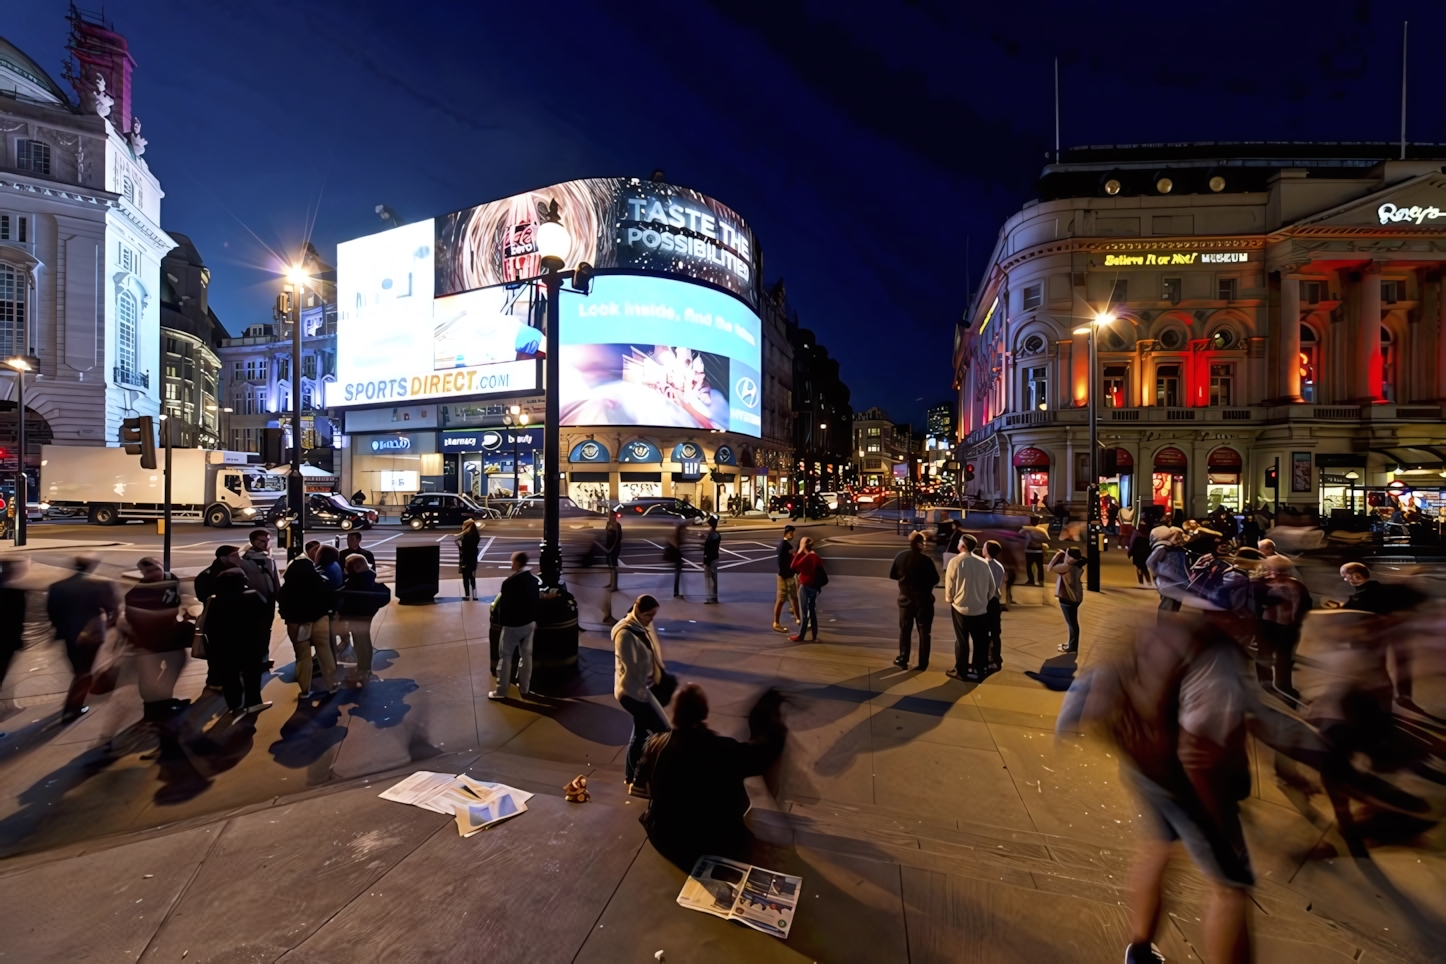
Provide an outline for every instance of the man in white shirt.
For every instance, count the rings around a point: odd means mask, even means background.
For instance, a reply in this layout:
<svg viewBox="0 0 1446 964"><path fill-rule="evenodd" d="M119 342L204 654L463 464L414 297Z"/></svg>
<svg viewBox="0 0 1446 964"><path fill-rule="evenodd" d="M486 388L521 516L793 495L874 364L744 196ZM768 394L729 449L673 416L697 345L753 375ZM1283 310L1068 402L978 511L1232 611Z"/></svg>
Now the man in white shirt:
<svg viewBox="0 0 1446 964"><path fill-rule="evenodd" d="M993 593L989 600L987 609L989 646L988 651L987 672L991 674L1000 671L1002 664L1002 595L1004 591L1007 575L1005 568L1000 559L1003 551L1002 546L998 541L990 540L983 545L984 557L993 577Z"/></svg>
<svg viewBox="0 0 1446 964"><path fill-rule="evenodd" d="M976 683L983 678L988 652L988 603L995 590L995 578L987 561L974 553L978 543L973 536L966 533L961 536L960 553L950 561L946 571L944 596L950 607L956 636L955 666L945 672L948 677ZM969 639L973 642L972 660L970 656Z"/></svg>

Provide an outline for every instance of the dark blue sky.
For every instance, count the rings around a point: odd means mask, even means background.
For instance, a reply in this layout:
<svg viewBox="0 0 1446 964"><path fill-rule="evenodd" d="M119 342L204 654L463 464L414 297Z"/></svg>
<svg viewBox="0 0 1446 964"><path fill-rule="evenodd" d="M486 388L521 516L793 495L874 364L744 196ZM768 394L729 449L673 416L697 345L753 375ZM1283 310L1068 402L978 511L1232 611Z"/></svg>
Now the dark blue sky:
<svg viewBox="0 0 1446 964"><path fill-rule="evenodd" d="M164 186L163 225L192 237L213 271L212 305L232 332L270 318L276 252L294 251L314 216L313 241L329 259L337 242L380 229L373 207L384 201L407 219L428 217L535 186L581 176L666 174L730 205L749 221L763 246L766 282L782 276L804 324L839 358L857 409L882 404L896 419L921 422L924 405L949 396L952 326L965 305L967 244L976 277L1004 219L1028 199L1053 137L1052 58L1061 58L1064 145L1194 140L1395 140L1398 128L1401 19L1412 21L1411 140L1446 142L1438 75L1446 34L1446 5L1435 3L965 3L919 0L895 4L742 0L735 2L434 3L369 0L251 0L239 5L186 0L112 0L104 10L137 59L134 106L150 142L146 157ZM67 26L63 0L8 2L0 30L59 79Z"/></svg>

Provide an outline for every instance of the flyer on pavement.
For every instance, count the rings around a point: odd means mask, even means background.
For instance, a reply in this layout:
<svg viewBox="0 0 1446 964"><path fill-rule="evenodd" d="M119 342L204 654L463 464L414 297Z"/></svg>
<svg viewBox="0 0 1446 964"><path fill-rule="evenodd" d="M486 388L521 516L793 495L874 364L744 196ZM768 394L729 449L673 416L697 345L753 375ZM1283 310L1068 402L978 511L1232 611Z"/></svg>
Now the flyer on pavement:
<svg viewBox="0 0 1446 964"><path fill-rule="evenodd" d="M426 771L418 771L380 794L382 798L454 817L458 822L459 833L468 836L499 821L526 811L526 804L534 794L503 784L478 780L465 774L456 775Z"/></svg>
<svg viewBox="0 0 1446 964"><path fill-rule="evenodd" d="M795 913L802 882L802 877L791 876L715 856L702 856L698 861L677 899L678 903L687 908L738 922L781 939L787 938Z"/></svg>

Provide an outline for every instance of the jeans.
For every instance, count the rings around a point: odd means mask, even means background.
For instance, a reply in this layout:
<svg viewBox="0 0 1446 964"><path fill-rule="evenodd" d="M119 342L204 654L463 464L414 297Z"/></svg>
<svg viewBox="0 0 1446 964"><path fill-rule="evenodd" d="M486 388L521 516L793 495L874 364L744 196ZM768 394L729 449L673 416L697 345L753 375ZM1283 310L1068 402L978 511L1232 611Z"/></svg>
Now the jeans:
<svg viewBox="0 0 1446 964"><path fill-rule="evenodd" d="M312 649L320 665L323 678L328 690L336 686L335 665L331 644L330 616L324 616L312 623L287 623L287 632L295 653L296 681L303 695L310 693L312 678ZM310 639L298 640L298 634L303 626L311 626Z"/></svg>
<svg viewBox="0 0 1446 964"><path fill-rule="evenodd" d="M1026 550L1025 556L1027 584L1032 585L1045 585L1043 550ZM1035 577L1036 571L1038 575L1038 583Z"/></svg>
<svg viewBox="0 0 1446 964"><path fill-rule="evenodd" d="M617 700L633 719L633 727L625 759L625 781L632 784L645 742L654 733L665 732L670 729L668 723L661 717L653 700L640 701L626 695L620 695Z"/></svg>
<svg viewBox="0 0 1446 964"><path fill-rule="evenodd" d="M505 697L510 689L512 658L520 649L520 661L518 681L519 690L524 694L529 693L532 670L533 639L537 623L532 622L518 627L502 626L499 644L499 657L497 669L497 692Z"/></svg>
<svg viewBox="0 0 1446 964"><path fill-rule="evenodd" d="M919 654L918 667L923 668L928 666L931 647L931 632L934 615L933 595L926 598L915 598L901 597L899 601L899 627L900 631L899 654L906 664L909 660L914 626L917 625L919 634Z"/></svg>
<svg viewBox="0 0 1446 964"><path fill-rule="evenodd" d="M951 611L955 633L955 670L962 675L969 669L983 671L987 660L988 640L988 614L964 615L951 607ZM972 662L970 658L970 643L971 639L973 644Z"/></svg>
<svg viewBox="0 0 1446 964"><path fill-rule="evenodd" d="M1295 651L1300 635L1300 627L1261 620L1257 628L1257 648L1256 667L1258 680L1267 685L1273 681L1275 689L1288 693L1294 692L1292 682L1293 663Z"/></svg>
<svg viewBox="0 0 1446 964"><path fill-rule="evenodd" d="M704 563L704 570L707 601L718 602L718 564L715 560Z"/></svg>
<svg viewBox="0 0 1446 964"><path fill-rule="evenodd" d="M673 592L674 596L681 596L681 575L683 566L681 558L674 564L674 569Z"/></svg>
<svg viewBox="0 0 1446 964"><path fill-rule="evenodd" d="M1068 602L1061 599L1060 606L1068 631L1067 643L1069 652L1077 652L1079 647L1079 637L1080 631L1078 615L1080 604Z"/></svg>
<svg viewBox="0 0 1446 964"><path fill-rule="evenodd" d="M340 634L344 639L349 633L357 661L355 675L364 678L370 675L373 663L374 649L371 634L372 617L356 615L345 617L340 620Z"/></svg>
<svg viewBox="0 0 1446 964"><path fill-rule="evenodd" d="M820 590L804 584L801 588L802 598L802 616L798 633L799 638L803 638L811 627L814 640L816 639L819 631L816 603Z"/></svg>
<svg viewBox="0 0 1446 964"><path fill-rule="evenodd" d="M469 569L471 570L464 569L460 570L461 579L464 597L477 597L476 574L476 568Z"/></svg>
<svg viewBox="0 0 1446 964"><path fill-rule="evenodd" d="M1002 663L1001 649L1002 645L1001 635L1002 623L1002 605L998 596L989 600L986 616L987 620L987 632L989 641L988 650L988 663L998 665Z"/></svg>
<svg viewBox="0 0 1446 964"><path fill-rule="evenodd" d="M607 558L607 562L609 569L609 580L608 591L616 591L618 588L618 571L619 555L614 553L610 553Z"/></svg>

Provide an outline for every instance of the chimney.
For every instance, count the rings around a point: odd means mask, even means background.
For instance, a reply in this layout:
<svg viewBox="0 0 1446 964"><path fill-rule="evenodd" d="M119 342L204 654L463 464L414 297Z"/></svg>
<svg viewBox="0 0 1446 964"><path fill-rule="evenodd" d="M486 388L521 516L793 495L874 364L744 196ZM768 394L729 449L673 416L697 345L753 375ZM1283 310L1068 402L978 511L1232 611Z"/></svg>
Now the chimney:
<svg viewBox="0 0 1446 964"><path fill-rule="evenodd" d="M72 27L67 45L72 55L74 65L69 65L65 75L77 92L82 106L94 103L97 76L104 79L106 93L114 102L109 115L110 122L123 134L130 132L132 125L131 94L131 78L135 62L129 54L125 38L109 29L110 25L91 15L82 12L72 4L67 19Z"/></svg>

